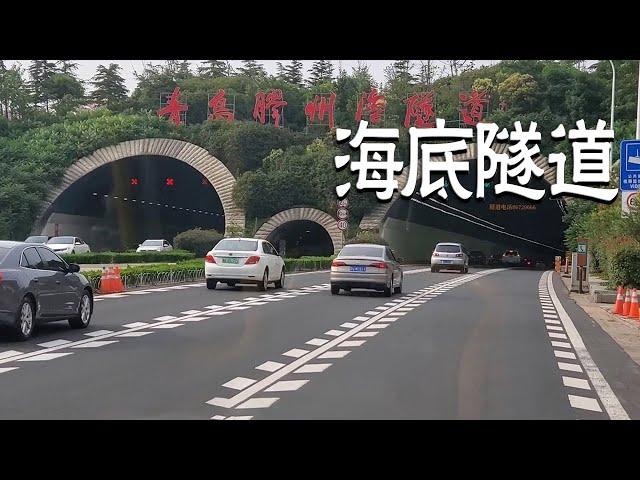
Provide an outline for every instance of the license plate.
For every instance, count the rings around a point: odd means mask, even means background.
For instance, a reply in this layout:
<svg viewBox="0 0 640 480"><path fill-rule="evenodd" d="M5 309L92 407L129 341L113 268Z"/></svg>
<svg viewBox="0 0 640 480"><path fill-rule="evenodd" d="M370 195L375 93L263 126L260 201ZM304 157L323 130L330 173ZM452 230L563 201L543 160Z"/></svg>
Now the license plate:
<svg viewBox="0 0 640 480"><path fill-rule="evenodd" d="M447 264L452 263L452 261L450 260L442 260L442 263Z"/></svg>
<svg viewBox="0 0 640 480"><path fill-rule="evenodd" d="M223 256L222 261L222 263L233 264L237 264L239 263L239 259L237 258L224 258Z"/></svg>
<svg viewBox="0 0 640 480"><path fill-rule="evenodd" d="M350 272L365 272L366 270L366 266L350 266Z"/></svg>

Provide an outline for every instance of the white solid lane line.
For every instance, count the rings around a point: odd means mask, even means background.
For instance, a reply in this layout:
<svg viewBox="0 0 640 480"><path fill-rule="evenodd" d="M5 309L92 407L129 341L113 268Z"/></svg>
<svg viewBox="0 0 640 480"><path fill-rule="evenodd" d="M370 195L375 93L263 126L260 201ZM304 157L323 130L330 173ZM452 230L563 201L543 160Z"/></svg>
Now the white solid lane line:
<svg viewBox="0 0 640 480"><path fill-rule="evenodd" d="M591 382L607 413L612 420L628 420L629 416L620 403L619 400L602 374L589 353L581 337L574 324L559 300L553 285L553 275L548 275L547 280L547 287L556 309L571 343Z"/></svg>
<svg viewBox="0 0 640 480"><path fill-rule="evenodd" d="M44 353L30 357L17 360L21 362L30 361L28 362L35 361L46 361L62 357L73 354L73 352L54 352L50 353Z"/></svg>

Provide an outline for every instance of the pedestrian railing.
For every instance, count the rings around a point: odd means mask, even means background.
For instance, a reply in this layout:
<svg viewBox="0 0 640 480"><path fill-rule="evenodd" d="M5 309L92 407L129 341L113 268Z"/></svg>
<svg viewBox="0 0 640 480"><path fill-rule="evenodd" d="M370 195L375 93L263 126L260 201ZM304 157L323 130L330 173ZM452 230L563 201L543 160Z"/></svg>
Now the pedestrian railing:
<svg viewBox="0 0 640 480"><path fill-rule="evenodd" d="M155 286L169 284L185 283L204 280L205 277L204 268L200 269L184 270L161 272L148 272L129 275L121 275L125 290L148 286ZM101 277L93 277L90 282L94 290L99 292Z"/></svg>

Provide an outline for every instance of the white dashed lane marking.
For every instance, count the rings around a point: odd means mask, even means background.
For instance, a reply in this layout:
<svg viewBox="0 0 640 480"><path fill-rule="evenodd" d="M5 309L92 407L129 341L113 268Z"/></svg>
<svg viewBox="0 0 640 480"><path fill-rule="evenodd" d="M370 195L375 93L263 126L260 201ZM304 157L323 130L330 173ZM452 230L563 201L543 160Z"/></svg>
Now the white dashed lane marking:
<svg viewBox="0 0 640 480"><path fill-rule="evenodd" d="M9 351L0 352L0 359L3 359L8 358L22 354L22 352L14 350L7 350Z"/></svg>
<svg viewBox="0 0 640 480"><path fill-rule="evenodd" d="M222 398L216 397L206 402L211 405L228 409L237 409L268 408L279 399L274 397L260 397L260 392L285 392L299 389L309 381L297 379L291 380L282 378L289 374L303 374L320 373L329 367L331 363L310 363L316 360L343 358L353 352L352 348L358 348L365 344L366 340L357 340L364 337L371 338L380 332L367 329L381 330L389 326L394 321L416 308L406 306L428 294L435 293L439 294L444 293L443 285L448 285L452 288L501 270L501 269L474 274L424 288L404 297L405 301L387 302L389 305L384 310L378 307L352 319L361 323L346 322L340 325L346 330L330 329L323 334L334 339L314 338L304 344L318 346L314 351L296 348L286 351L281 355L296 359L287 364L268 361L254 368L271 373L267 377L249 385L231 398ZM225 415L217 415L210 418L230 418ZM406 311L396 311L402 308ZM387 318L393 314L393 318Z"/></svg>

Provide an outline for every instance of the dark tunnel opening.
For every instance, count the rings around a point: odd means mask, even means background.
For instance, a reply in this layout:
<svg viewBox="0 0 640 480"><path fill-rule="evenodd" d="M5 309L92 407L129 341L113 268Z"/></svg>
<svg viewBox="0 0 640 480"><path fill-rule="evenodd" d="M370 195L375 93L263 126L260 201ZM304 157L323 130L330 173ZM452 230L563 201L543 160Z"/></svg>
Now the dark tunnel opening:
<svg viewBox="0 0 640 480"><path fill-rule="evenodd" d="M186 163L173 158L161 156L135 156L119 160L100 167L75 182L56 199L49 210L49 215L43 234L53 235L72 235L80 237L95 251L133 248L146 239L167 239L172 243L177 233L197 227L224 232L225 222L222 204L214 188L200 172Z"/></svg>
<svg viewBox="0 0 640 480"><path fill-rule="evenodd" d="M334 251L332 239L324 228L320 225L312 221L302 220L295 220L283 224L278 227L268 236L268 240L276 247L281 254L291 258L296 258L302 256L328 256L333 255Z"/></svg>

